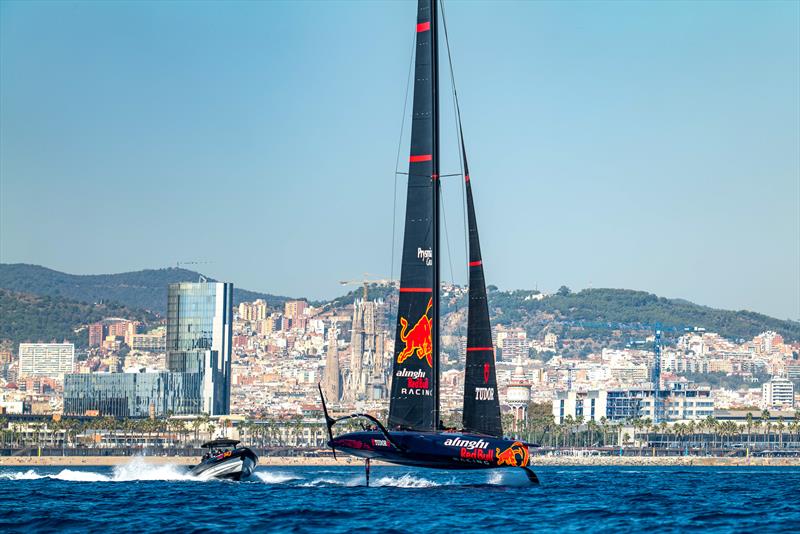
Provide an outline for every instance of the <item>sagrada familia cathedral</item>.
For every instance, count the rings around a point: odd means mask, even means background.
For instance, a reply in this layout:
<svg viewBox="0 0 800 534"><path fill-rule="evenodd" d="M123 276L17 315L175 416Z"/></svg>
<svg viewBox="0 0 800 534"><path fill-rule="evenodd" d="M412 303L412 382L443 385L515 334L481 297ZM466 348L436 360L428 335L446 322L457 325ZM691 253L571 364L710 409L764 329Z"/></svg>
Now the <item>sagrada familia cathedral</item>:
<svg viewBox="0 0 800 534"><path fill-rule="evenodd" d="M369 301L357 299L354 303L349 349L349 361L341 362L339 356L338 336L339 332L338 323L333 323L329 329L323 387L326 397L333 401L352 402L366 400L376 400L386 398L388 394L388 380L391 369L390 361L391 355L387 353L386 339L387 333L385 325L386 306L382 300Z"/></svg>

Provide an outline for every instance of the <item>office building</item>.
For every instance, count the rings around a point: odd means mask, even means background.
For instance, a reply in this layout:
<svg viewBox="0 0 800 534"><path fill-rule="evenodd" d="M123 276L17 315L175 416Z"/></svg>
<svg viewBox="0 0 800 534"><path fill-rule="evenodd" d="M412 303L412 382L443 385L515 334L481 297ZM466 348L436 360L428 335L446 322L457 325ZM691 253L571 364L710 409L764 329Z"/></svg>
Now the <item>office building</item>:
<svg viewBox="0 0 800 534"><path fill-rule="evenodd" d="M64 415L78 416L89 415L123 417L163 417L169 415L189 415L202 412L203 396L203 375L198 373L149 372L151 373L116 373L70 374L65 376L64 391Z"/></svg>
<svg viewBox="0 0 800 534"><path fill-rule="evenodd" d="M182 283L169 284L168 295L166 345L168 370L177 373L198 373L203 375L203 401L201 411L210 415L224 415L230 413L230 401L233 306L233 284L217 282Z"/></svg>
<svg viewBox="0 0 800 534"><path fill-rule="evenodd" d="M34 376L62 379L64 374L72 372L74 363L74 345L70 343L20 343L19 348L19 378Z"/></svg>

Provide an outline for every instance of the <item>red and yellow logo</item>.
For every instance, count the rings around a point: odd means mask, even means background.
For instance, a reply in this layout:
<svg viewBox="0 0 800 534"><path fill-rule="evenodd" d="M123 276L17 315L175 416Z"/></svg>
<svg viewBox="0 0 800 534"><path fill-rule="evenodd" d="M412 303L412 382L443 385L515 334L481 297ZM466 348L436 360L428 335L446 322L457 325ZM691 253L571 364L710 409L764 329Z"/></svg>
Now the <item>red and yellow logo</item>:
<svg viewBox="0 0 800 534"><path fill-rule="evenodd" d="M500 466L507 465L513 467L524 467L529 465L529 454L527 446L516 440L512 445L505 450L501 452L499 448L496 448L497 458L497 465Z"/></svg>
<svg viewBox="0 0 800 534"><path fill-rule="evenodd" d="M408 320L403 317L400 318L401 328L400 339L405 344L405 348L398 354L397 363L401 364L415 353L419 359L425 359L432 368L432 320L427 316L432 306L432 297L426 308L425 314L421 317L413 327L407 331L408 325Z"/></svg>

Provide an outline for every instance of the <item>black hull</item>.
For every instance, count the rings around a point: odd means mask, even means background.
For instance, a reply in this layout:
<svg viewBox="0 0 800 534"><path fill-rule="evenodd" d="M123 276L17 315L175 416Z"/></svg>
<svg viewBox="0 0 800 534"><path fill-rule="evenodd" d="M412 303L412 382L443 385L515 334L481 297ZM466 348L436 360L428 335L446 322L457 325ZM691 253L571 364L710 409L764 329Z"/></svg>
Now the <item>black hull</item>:
<svg viewBox="0 0 800 534"><path fill-rule="evenodd" d="M199 478L215 478L239 481L240 479L249 477L256 469L258 461L258 456L251 450L247 448L238 448L205 460L190 469L190 474Z"/></svg>
<svg viewBox="0 0 800 534"><path fill-rule="evenodd" d="M329 443L334 449L361 458L379 460L398 465L427 468L461 470L491 469L505 467L529 467L528 445L521 442L477 434L403 431L388 433L394 445L387 440L383 433L375 431L350 433L338 436Z"/></svg>

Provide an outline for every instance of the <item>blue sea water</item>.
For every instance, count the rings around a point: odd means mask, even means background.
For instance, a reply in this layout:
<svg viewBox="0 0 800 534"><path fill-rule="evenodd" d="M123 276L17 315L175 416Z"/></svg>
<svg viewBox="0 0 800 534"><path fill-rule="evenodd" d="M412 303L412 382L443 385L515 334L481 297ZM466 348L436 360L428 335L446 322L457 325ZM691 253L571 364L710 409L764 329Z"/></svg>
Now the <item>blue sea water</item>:
<svg viewBox="0 0 800 534"><path fill-rule="evenodd" d="M800 467L537 467L542 484L532 488L519 470L456 472L378 466L372 467L372 486L366 489L362 469L354 467L260 467L253 478L240 482L191 479L179 466L151 466L135 460L129 465L113 468L0 468L0 532L100 532L219 532L223 531L344 532L359 530L386 532L436 532L621 531L625 532L701 530L715 532L787 532L800 530Z"/></svg>

